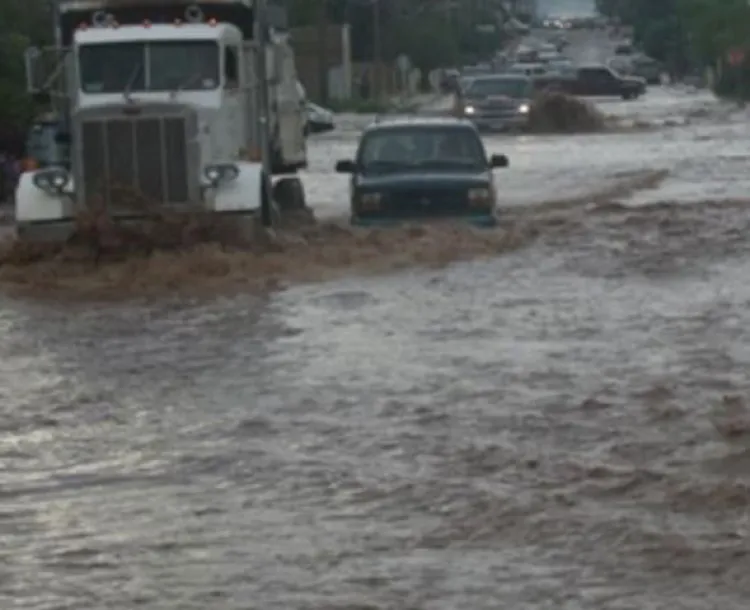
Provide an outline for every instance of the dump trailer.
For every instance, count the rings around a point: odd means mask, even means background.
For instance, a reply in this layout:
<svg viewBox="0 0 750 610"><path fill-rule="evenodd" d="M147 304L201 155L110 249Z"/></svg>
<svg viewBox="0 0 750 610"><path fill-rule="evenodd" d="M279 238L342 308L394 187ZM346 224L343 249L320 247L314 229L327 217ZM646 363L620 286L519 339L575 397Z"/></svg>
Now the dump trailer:
<svg viewBox="0 0 750 610"><path fill-rule="evenodd" d="M19 235L32 240L63 239L72 232L77 212L96 206L116 221L143 216L143 202L172 211L200 211L245 217L273 209L274 198L283 207L304 207L304 193L296 172L307 165L304 100L299 94L293 51L285 35L259 26L253 0L57 0L54 49L29 49L26 60L29 92L48 103L61 119L56 140L70 148L69 163L23 173L16 192L16 221Z"/></svg>

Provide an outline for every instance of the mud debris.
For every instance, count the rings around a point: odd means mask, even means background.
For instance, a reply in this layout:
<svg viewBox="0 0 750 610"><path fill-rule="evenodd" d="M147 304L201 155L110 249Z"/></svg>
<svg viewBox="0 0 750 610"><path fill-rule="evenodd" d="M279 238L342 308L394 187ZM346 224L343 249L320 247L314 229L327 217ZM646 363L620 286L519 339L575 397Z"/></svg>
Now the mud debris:
<svg viewBox="0 0 750 610"><path fill-rule="evenodd" d="M588 133L604 131L607 127L607 122L604 115L592 104L585 100L559 92L542 92L532 102L529 114L529 130L534 133Z"/></svg>
<svg viewBox="0 0 750 610"><path fill-rule="evenodd" d="M412 267L439 268L458 261L494 255L519 248L534 238L534 232L522 226L509 225L497 230L474 229L457 223L441 222L373 230L354 229L339 221L296 223L294 229L281 227L275 231L264 231L253 220L244 228L231 225L217 226L205 218L190 217L182 219L152 219L138 227L116 227L110 223L86 224L65 244L29 244L19 240L9 240L0 246L0 283L10 292L33 296L115 299L165 293L214 294L218 291L268 291L290 283L327 280L354 272L359 274L380 273Z"/></svg>

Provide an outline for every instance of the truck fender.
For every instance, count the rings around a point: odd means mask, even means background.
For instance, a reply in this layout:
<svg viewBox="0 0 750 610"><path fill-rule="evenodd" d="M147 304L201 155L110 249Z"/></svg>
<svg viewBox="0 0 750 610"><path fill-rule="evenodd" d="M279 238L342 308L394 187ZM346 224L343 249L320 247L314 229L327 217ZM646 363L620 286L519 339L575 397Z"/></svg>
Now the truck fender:
<svg viewBox="0 0 750 610"><path fill-rule="evenodd" d="M75 191L72 179L65 188L65 192L60 195L49 194L35 185L33 181L34 175L42 170L25 172L20 176L15 195L15 218L17 223L23 223L44 222L64 220L72 218L74 214L74 204L72 195Z"/></svg>
<svg viewBox="0 0 750 610"><path fill-rule="evenodd" d="M237 178L228 183L220 185L214 193L214 212L239 212L246 211L250 212L260 208L263 195L264 173L262 164L245 161L240 161L235 163L239 171Z"/></svg>

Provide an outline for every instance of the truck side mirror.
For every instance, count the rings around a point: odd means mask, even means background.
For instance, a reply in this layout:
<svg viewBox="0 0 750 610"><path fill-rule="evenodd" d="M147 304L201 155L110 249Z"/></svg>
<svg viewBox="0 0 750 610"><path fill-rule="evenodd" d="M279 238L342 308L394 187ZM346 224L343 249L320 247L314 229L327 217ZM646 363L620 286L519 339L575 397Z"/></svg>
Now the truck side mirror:
<svg viewBox="0 0 750 610"><path fill-rule="evenodd" d="M46 91L40 91L32 93L32 99L36 105L46 105L50 104L51 100L51 95Z"/></svg>

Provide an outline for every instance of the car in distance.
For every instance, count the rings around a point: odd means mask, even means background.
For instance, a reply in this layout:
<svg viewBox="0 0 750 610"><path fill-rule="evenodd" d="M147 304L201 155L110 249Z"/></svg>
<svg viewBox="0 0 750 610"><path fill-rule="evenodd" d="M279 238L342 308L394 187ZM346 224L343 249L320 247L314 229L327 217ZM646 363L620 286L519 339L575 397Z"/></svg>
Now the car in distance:
<svg viewBox="0 0 750 610"><path fill-rule="evenodd" d="M632 44L627 42L619 44L615 47L615 55L619 55L624 56L633 55L634 51Z"/></svg>
<svg viewBox="0 0 750 610"><path fill-rule="evenodd" d="M309 101L306 104L306 132L309 134L315 134L328 132L335 129L335 121L333 112Z"/></svg>
<svg viewBox="0 0 750 610"><path fill-rule="evenodd" d="M522 74L497 74L474 78L456 97L454 110L457 116L469 119L480 131L521 131L527 127L530 108L533 92L532 80Z"/></svg>
<svg viewBox="0 0 750 610"><path fill-rule="evenodd" d="M532 77L546 74L549 71L547 65L542 63L517 63L508 67L504 74L519 75Z"/></svg>
<svg viewBox="0 0 750 610"><path fill-rule="evenodd" d="M631 60L633 68L632 75L643 78L650 85L656 85L661 84L662 75L664 68L662 64L653 58L643 55L634 55Z"/></svg>
<svg viewBox="0 0 750 610"><path fill-rule="evenodd" d="M380 225L409 220L456 219L480 226L494 226L496 222L496 194L492 169L508 167L507 156L495 155L488 157L478 131L469 121L449 118L412 117L377 122L364 131L359 143L355 159L337 161L336 172L350 174L350 207L352 224L360 226Z"/></svg>

